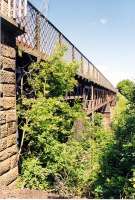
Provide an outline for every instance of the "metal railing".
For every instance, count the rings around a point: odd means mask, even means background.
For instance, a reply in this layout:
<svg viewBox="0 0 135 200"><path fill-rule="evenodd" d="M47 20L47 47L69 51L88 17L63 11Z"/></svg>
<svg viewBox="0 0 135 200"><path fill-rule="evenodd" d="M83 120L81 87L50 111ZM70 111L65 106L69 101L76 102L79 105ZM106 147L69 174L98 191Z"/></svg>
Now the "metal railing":
<svg viewBox="0 0 135 200"><path fill-rule="evenodd" d="M42 54L49 56L53 54L55 47L57 43L61 43L65 45L67 47L67 51L64 57L65 61L70 62L74 60L78 61L80 63L80 67L77 73L79 75L95 83L116 93L116 89L113 86L97 68L85 57L83 53L82 53L65 37L49 20L39 11L29 2L25 0L1 0L1 2L6 2L7 4L7 8L11 7L10 8L7 12L9 16L13 18L21 27L25 27L25 33L17 38L17 45L23 47L23 49L31 49L31 51L36 51L39 55Z"/></svg>
<svg viewBox="0 0 135 200"><path fill-rule="evenodd" d="M0 12L3 16L8 17L14 20L20 19L26 17L27 13L27 0L0 0ZM21 23L21 21L17 21L20 23Z"/></svg>

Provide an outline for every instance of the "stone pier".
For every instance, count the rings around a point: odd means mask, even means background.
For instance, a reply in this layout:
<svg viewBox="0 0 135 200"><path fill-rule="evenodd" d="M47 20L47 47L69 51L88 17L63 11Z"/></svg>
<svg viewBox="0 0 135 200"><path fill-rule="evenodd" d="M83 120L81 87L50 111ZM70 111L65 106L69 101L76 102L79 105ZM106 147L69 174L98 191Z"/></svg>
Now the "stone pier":
<svg viewBox="0 0 135 200"><path fill-rule="evenodd" d="M111 127L111 113L110 104L107 104L105 107L104 111L102 112L103 116L103 124L105 129L110 129Z"/></svg>
<svg viewBox="0 0 135 200"><path fill-rule="evenodd" d="M13 21L13 23L2 17L0 19L1 25L0 23L1 27L0 34L1 32L0 51L0 187L11 186L11 187L14 185L18 175L18 162L17 155L18 151L16 139L17 122L16 111L16 40L16 36L22 33L22 32Z"/></svg>

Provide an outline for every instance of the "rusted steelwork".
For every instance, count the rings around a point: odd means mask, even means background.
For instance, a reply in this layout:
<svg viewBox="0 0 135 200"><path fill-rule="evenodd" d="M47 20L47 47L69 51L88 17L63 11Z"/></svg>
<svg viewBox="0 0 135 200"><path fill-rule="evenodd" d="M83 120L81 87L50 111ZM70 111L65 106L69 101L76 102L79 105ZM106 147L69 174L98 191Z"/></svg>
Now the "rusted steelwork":
<svg viewBox="0 0 135 200"><path fill-rule="evenodd" d="M22 35L17 38L17 45L21 48L26 52L41 58L42 59L47 57L45 56L50 56L54 51L56 44L59 43L66 44L64 45L68 48L67 52L65 56L65 60L68 62L75 60L79 62L81 67L80 68L77 73L79 75L95 83L116 93L116 91L112 84L108 81L105 77L87 58L68 40L50 21L41 13L29 2L25 0L1 0L1 2L4 2L5 7L9 9L8 11L7 9L7 14L15 20L18 25L25 27L25 34ZM3 11L3 5L1 8L2 8Z"/></svg>
<svg viewBox="0 0 135 200"><path fill-rule="evenodd" d="M90 115L94 112L99 110L101 113L102 111L106 105L114 106L116 102L116 96L113 92L98 86L92 84L92 82L90 83L89 84L81 79L78 79L79 84L78 85L74 90L74 91L67 93L66 97L65 95L65 100L73 102L72 101L79 99L80 99L81 103L82 102L84 110L86 111L88 115Z"/></svg>

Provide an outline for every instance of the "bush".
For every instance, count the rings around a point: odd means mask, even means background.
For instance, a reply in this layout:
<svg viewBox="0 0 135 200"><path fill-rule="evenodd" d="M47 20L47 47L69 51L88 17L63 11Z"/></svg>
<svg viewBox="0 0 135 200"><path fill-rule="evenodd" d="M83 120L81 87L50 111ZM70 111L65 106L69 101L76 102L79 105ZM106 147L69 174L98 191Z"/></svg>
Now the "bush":
<svg viewBox="0 0 135 200"><path fill-rule="evenodd" d="M101 162L100 164L101 170L92 186L91 191L93 191L94 197L99 198L114 198L112 199L119 198L129 198L134 199L135 197L135 187L134 183L135 177L134 170L135 172L135 114L134 103L131 98L126 101L123 96L119 95L117 104L114 116L113 128L114 134L113 140L109 143L106 149L106 150L102 156ZM130 97L133 96L133 92L131 89L132 93L131 91Z"/></svg>
<svg viewBox="0 0 135 200"><path fill-rule="evenodd" d="M49 190L57 192L63 196L73 196L77 195L80 196L84 195L85 196L88 191L88 184L91 185L94 181L98 172L100 171L99 161L107 145L111 139L111 133L109 134L102 129L102 118L100 114L95 114L93 123L87 116L78 100L71 104L65 101L63 97L67 91L72 91L77 82L74 77L77 69L78 64L74 62L68 64L63 62L62 57L65 49L59 49L55 54L45 62L35 63L29 67L30 72L28 82L34 94L34 98L29 98L26 96L20 96L20 102L18 114L21 119L20 129L23 133L24 139L21 161L21 183L22 187L37 189Z"/></svg>

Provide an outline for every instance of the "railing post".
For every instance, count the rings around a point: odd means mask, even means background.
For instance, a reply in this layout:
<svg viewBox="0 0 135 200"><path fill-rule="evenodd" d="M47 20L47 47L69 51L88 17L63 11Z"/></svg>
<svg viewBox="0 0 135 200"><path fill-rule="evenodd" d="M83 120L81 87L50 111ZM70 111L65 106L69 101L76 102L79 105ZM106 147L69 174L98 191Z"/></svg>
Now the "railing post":
<svg viewBox="0 0 135 200"><path fill-rule="evenodd" d="M75 49L73 45L72 47L72 61L76 60L75 59Z"/></svg>
<svg viewBox="0 0 135 200"><path fill-rule="evenodd" d="M21 18L22 16L22 0L19 0L18 15L18 17Z"/></svg>
<svg viewBox="0 0 135 200"><path fill-rule="evenodd" d="M88 60L88 78L92 78L90 76L90 64Z"/></svg>
<svg viewBox="0 0 135 200"><path fill-rule="evenodd" d="M59 34L59 44L61 47L62 43L62 36L60 32Z"/></svg>
<svg viewBox="0 0 135 200"><path fill-rule="evenodd" d="M8 17L11 17L11 0L8 0Z"/></svg>
<svg viewBox="0 0 135 200"><path fill-rule="evenodd" d="M96 68L96 82L98 82L98 72Z"/></svg>
<svg viewBox="0 0 135 200"><path fill-rule="evenodd" d="M40 13L37 13L36 20L35 34L35 47L39 52L40 50Z"/></svg>
<svg viewBox="0 0 135 200"><path fill-rule="evenodd" d="M81 54L81 72L83 75L83 56Z"/></svg>
<svg viewBox="0 0 135 200"><path fill-rule="evenodd" d="M94 82L95 80L95 69L93 65L92 66L92 78Z"/></svg>
<svg viewBox="0 0 135 200"><path fill-rule="evenodd" d="M16 0L13 0L13 19L17 18L16 17Z"/></svg>
<svg viewBox="0 0 135 200"><path fill-rule="evenodd" d="M1 0L1 14L3 12L4 2L4 0Z"/></svg>
<svg viewBox="0 0 135 200"><path fill-rule="evenodd" d="M91 89L91 94L92 106L91 105L92 109L92 122L94 119L94 105L95 107L94 103L95 105L94 98L94 86L92 84Z"/></svg>
<svg viewBox="0 0 135 200"><path fill-rule="evenodd" d="M91 89L91 100L94 100L94 88L92 84Z"/></svg>
<svg viewBox="0 0 135 200"><path fill-rule="evenodd" d="M24 0L24 17L26 17L27 13L27 0Z"/></svg>

